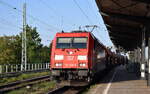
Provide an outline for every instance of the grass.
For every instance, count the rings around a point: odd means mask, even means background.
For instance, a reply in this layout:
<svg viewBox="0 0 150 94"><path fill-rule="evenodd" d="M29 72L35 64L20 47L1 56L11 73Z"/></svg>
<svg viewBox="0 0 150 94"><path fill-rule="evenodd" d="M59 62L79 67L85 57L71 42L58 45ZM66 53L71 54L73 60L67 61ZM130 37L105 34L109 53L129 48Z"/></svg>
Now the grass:
<svg viewBox="0 0 150 94"><path fill-rule="evenodd" d="M0 86L3 85L13 82L21 80L29 79L35 77L47 75L48 75L51 73L48 71L44 72L38 72L34 73L22 74L16 77L4 78L3 77L0 81Z"/></svg>
<svg viewBox="0 0 150 94"><path fill-rule="evenodd" d="M50 81L48 82L46 81L32 86L28 86L28 89L27 87L25 88L20 88L22 89L12 91L7 93L8 94L45 94L50 90L51 90L56 87L56 82L54 81Z"/></svg>

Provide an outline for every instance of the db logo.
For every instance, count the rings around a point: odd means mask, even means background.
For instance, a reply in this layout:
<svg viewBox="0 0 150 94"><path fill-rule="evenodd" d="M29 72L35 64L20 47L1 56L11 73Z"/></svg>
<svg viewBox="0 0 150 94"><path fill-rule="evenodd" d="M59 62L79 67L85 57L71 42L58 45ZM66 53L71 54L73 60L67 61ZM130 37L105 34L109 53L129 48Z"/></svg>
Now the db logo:
<svg viewBox="0 0 150 94"><path fill-rule="evenodd" d="M74 56L67 56L67 60L73 60L74 58Z"/></svg>

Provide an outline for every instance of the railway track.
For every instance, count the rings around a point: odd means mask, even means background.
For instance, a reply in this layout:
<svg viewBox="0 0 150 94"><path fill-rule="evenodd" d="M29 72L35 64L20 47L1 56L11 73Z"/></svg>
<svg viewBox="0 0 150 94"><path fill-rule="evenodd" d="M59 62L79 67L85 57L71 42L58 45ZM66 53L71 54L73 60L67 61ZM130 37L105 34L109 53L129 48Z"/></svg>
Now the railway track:
<svg viewBox="0 0 150 94"><path fill-rule="evenodd" d="M60 94L68 90L69 88L69 86L64 86L60 87L48 92L47 94Z"/></svg>
<svg viewBox="0 0 150 94"><path fill-rule="evenodd" d="M44 76L28 79L14 82L4 85L0 86L0 94L3 94L10 91L21 88L28 86L32 86L31 85L39 83L43 81L47 81L50 80L50 76L48 75Z"/></svg>
<svg viewBox="0 0 150 94"><path fill-rule="evenodd" d="M15 72L3 73L0 74L0 78L7 78L12 77L16 77L22 74L36 73L50 71L47 69L43 70L39 70L29 71Z"/></svg>
<svg viewBox="0 0 150 94"><path fill-rule="evenodd" d="M77 83L73 83L78 85L72 86L61 86L63 87L59 86L61 84L59 83L57 87L59 87L53 90L48 92L47 94L80 94L85 91L85 90L90 88L90 86L95 84L104 78L110 71L111 70L106 70L101 73L103 74L98 75L98 78L95 78L94 81L93 81L90 83L86 85L80 85L83 83L78 81Z"/></svg>
<svg viewBox="0 0 150 94"><path fill-rule="evenodd" d="M8 85L4 85L0 86L0 94L3 94L10 91L22 88L27 86L31 86L38 83L45 81L51 81L50 76L48 75L44 76L43 76L30 79L19 81L7 84ZM81 94L81 92L90 87L91 84L90 84L83 86L78 86L82 84L83 83L78 81L77 83L78 83L76 86L66 86L64 82L62 85L59 81L57 84L57 88L53 90L48 92L47 94ZM101 78L103 78L103 75L98 76ZM107 75L107 72L104 72L104 74L106 73ZM76 83L72 83L75 84L76 84Z"/></svg>
<svg viewBox="0 0 150 94"><path fill-rule="evenodd" d="M4 85L0 86L0 94L4 94L10 91L22 88L27 86L31 86L35 84L39 83L43 81L50 81L51 80L49 75L45 76L43 76L30 79L19 81L14 82ZM79 94L78 91L79 93L82 89L83 90L84 87L82 86L63 86L58 83L57 84L57 88L53 90L48 92L47 94L63 94L61 93L66 94Z"/></svg>
<svg viewBox="0 0 150 94"><path fill-rule="evenodd" d="M80 87L76 86L62 86L64 87L57 88L54 90L48 92L47 94L79 94L88 86L82 86L84 87L78 86Z"/></svg>
<svg viewBox="0 0 150 94"><path fill-rule="evenodd" d="M82 86L84 85L81 86L77 85L72 86L74 85L69 86L71 85L62 85L61 83L57 83L57 88L54 89L49 91L47 94L80 94L88 88L89 88L91 84L90 83L86 85ZM79 83L80 83L80 82L79 81ZM81 84L82 84L82 83L81 82Z"/></svg>

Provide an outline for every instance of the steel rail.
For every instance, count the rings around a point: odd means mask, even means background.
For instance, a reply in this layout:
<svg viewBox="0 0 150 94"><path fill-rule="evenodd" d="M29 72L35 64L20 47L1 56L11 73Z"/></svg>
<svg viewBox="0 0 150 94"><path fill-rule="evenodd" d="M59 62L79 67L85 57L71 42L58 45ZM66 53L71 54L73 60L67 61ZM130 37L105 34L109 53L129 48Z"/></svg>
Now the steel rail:
<svg viewBox="0 0 150 94"><path fill-rule="evenodd" d="M2 93L2 94L9 91L20 88L30 85L32 85L42 81L49 80L50 80L50 76L48 75L45 76L37 77L29 79L18 81L10 83L5 85L1 85L0 88L0 94ZM30 83L32 82L37 82L35 83ZM26 85L21 85L21 84L25 84ZM28 83L29 83L29 84L28 85ZM20 85L20 86L19 87L19 85Z"/></svg>
<svg viewBox="0 0 150 94"><path fill-rule="evenodd" d="M63 92L68 90L70 87L68 86L62 86L64 87L60 87L48 92L47 94L56 94L63 93Z"/></svg>

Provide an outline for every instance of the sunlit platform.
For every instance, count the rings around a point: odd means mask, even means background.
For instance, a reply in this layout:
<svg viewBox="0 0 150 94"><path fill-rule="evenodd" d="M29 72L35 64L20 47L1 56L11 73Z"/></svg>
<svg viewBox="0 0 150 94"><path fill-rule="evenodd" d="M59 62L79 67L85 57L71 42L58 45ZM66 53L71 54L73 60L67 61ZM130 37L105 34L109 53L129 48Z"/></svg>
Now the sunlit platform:
<svg viewBox="0 0 150 94"><path fill-rule="evenodd" d="M87 94L150 94L150 87L147 86L147 81L145 80L140 80L138 76L134 73L132 71L132 73L127 70L125 66L120 66L118 67L108 74L108 76L107 76L102 80L104 81L101 81L97 84L93 86L92 87L88 92Z"/></svg>

